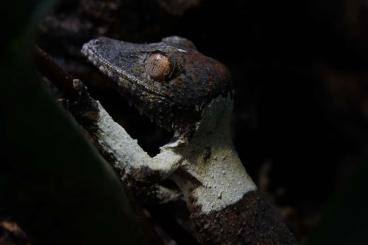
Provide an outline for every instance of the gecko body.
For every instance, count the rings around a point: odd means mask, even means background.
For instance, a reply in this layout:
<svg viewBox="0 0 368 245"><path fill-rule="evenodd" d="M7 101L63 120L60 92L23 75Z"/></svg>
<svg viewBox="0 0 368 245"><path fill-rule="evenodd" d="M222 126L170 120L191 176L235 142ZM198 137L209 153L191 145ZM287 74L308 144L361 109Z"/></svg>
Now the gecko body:
<svg viewBox="0 0 368 245"><path fill-rule="evenodd" d="M161 148L160 153L153 157L149 156L127 132L110 117L101 106L98 123L100 144L117 156L116 165L128 175L140 181L151 180L158 181L169 178L175 182L184 195L198 240L205 244L295 244L294 238L275 210L260 195L255 184L247 173L236 152L232 142L230 124L233 105L233 97L230 74L225 66L219 62L200 53L190 40L175 36L164 38L161 42L148 44L136 44L103 37L89 41L82 47L82 52L92 64L108 77L114 88L129 100L133 106L159 126L175 133L173 139Z"/></svg>

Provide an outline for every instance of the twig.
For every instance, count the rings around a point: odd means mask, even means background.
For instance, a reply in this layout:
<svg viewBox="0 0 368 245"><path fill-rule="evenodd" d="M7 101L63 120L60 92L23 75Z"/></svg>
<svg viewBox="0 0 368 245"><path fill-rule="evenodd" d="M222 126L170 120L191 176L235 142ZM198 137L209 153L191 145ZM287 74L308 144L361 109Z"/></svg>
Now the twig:
<svg viewBox="0 0 368 245"><path fill-rule="evenodd" d="M133 149L120 149L117 152L111 145L119 143L118 140L124 142L124 145L133 145L132 142L125 142L130 139L124 129L114 121L101 104L90 96L85 85L79 79L75 79L58 65L53 60L45 51L37 46L36 57L37 65L40 72L46 77L58 88L62 91L69 102L68 109L83 128L85 128L90 135L94 140L95 145L104 157L114 168L122 178L125 187L128 187L128 195L139 213L144 214L140 202L148 203L152 206L152 203L164 203L170 201L176 201L181 199L181 194L166 188L158 184L150 186L139 186L132 178L128 178L126 174L125 164L120 162L129 160L129 155L137 152ZM145 218L143 224L146 228L154 240L158 240L157 236L154 231L153 225Z"/></svg>
<svg viewBox="0 0 368 245"><path fill-rule="evenodd" d="M77 99L80 95L78 87L74 86L76 85L71 75L66 72L57 65L45 51L38 47L36 47L36 61L39 71L43 74L51 81L70 99Z"/></svg>
<svg viewBox="0 0 368 245"><path fill-rule="evenodd" d="M144 158L148 158L138 145L136 140L132 140L123 127L116 123L100 103L90 96L85 85L79 79L75 79L65 71L44 51L37 46L36 55L36 59L39 71L64 93L70 104L68 109L76 119L88 132L94 140L96 145L100 152L119 172L123 179L128 178L125 172L130 172L135 180L146 179L147 176L140 176L141 172L134 169L130 169L130 159L134 159L138 158L142 161L149 161ZM158 196L154 199L160 202L174 201L180 199L180 195L176 192L169 193L169 189L160 186L156 186L154 191ZM166 154L156 160L157 164L161 164L163 157L173 157ZM155 173L146 170L144 174L152 174L151 179L155 179ZM165 190L164 194L161 190ZM154 163L149 163L154 166ZM133 179L128 180L133 182Z"/></svg>

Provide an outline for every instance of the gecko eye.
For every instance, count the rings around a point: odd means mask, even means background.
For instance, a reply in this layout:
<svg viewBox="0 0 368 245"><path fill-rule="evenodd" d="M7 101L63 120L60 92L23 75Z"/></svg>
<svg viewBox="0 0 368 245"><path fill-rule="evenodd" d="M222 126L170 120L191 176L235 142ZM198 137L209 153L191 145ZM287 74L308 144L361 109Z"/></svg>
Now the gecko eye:
<svg viewBox="0 0 368 245"><path fill-rule="evenodd" d="M164 81L171 72L172 66L170 61L168 57L161 53L153 53L147 58L145 68L148 75L154 80L160 81Z"/></svg>

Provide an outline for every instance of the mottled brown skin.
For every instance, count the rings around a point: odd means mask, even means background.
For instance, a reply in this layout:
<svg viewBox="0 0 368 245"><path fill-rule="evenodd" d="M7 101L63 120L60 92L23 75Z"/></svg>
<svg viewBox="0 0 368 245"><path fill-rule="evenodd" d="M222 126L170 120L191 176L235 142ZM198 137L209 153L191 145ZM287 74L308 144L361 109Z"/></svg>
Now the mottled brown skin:
<svg viewBox="0 0 368 245"><path fill-rule="evenodd" d="M213 212L209 214L205 215L198 208L194 208L191 215L197 236L201 243L206 244L252 244L275 245L282 245L297 244L292 235L275 210L262 198L258 192L249 192L239 201L229 206L222 210Z"/></svg>
<svg viewBox="0 0 368 245"><path fill-rule="evenodd" d="M213 59L201 54L189 40L178 37L168 37L158 43L146 44L134 44L107 38L99 38L91 41L84 45L82 52L97 67L110 78L115 88L145 115L153 119L157 125L175 132L175 137L187 139L189 145L192 133L196 132L196 123L200 121L204 109L217 97L231 94L231 86L229 73L225 66ZM201 207L194 206L195 200L189 196L187 204L191 214L198 240L205 244L296 244L295 240L286 226L271 206L266 203L257 192L249 192L244 195L242 199L220 210L206 214L201 211ZM202 184L187 173L178 169L175 175L189 183L187 188L195 187ZM136 175L145 174L144 171L135 173ZM189 189L186 193L192 193Z"/></svg>
<svg viewBox="0 0 368 245"><path fill-rule="evenodd" d="M198 52L193 44L187 39L176 37L164 38L160 43L142 44L135 44L102 37L90 41L83 46L82 53L112 81L112 86L131 102L131 104L145 115L153 120L158 125L179 134L186 134L193 130L194 123L199 121L202 109L215 98L220 95L227 95L231 88L230 75L225 66L219 62ZM161 67L153 68L152 55L162 54L169 61ZM170 69L166 68L170 63ZM160 70L163 74L156 72Z"/></svg>

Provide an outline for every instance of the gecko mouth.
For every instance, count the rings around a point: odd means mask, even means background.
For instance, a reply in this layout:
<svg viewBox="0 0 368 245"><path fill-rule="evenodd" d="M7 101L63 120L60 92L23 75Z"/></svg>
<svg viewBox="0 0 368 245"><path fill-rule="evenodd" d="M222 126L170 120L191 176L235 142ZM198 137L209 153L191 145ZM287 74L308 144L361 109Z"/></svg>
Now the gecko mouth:
<svg viewBox="0 0 368 245"><path fill-rule="evenodd" d="M162 98L163 100L167 100L171 98L169 98L164 96L154 88L141 81L137 76L122 69L123 63L119 65L113 62L115 59L108 60L99 53L96 47L100 46L100 48L104 46L101 45L101 39L106 39L108 38L100 38L100 39L96 39L84 44L81 50L82 53L88 60L91 63L100 70L100 72L104 74L111 79L117 81L121 87L125 87L125 90L129 91L136 90L138 86L139 89L154 96ZM135 69L139 69L136 66ZM107 40L114 41L109 39Z"/></svg>
<svg viewBox="0 0 368 245"><path fill-rule="evenodd" d="M164 129L158 126L153 117L153 113L145 113L137 108L144 108L132 104L140 101L133 102L135 96L134 92L141 91L140 95L147 95L158 99L162 101L169 99L156 91L151 87L142 82L132 74L128 73L117 64L111 62L117 59L108 60L97 51L100 50L113 50L113 46L106 47L103 45L113 45L115 41L105 38L100 38L84 44L81 51L83 55L87 57L88 61L96 67L103 74L111 80L116 81L113 83L110 81L105 81L104 84L110 84L108 95L102 96L96 87L96 96L114 119L116 121L123 126L132 137L137 139L141 147L150 155L156 155L159 151L159 147L165 144L172 138L172 134L168 128ZM115 55L119 52L111 52L110 55Z"/></svg>
<svg viewBox="0 0 368 245"><path fill-rule="evenodd" d="M124 55L119 55L117 51L113 53L115 41L105 38L101 38L90 41L82 46L82 53L94 67L98 68L99 71L114 82L106 81L103 83L108 85L113 95L106 96L106 99L98 97L99 99L116 121L122 125L132 137L137 139L142 148L151 155L156 155L159 151L159 147L169 142L173 135L171 127L163 127L161 118L153 115L159 114L151 108L157 108L162 109L161 103L165 101L170 101L172 100L156 91L154 86L150 86L129 72L130 68L123 69L125 62L120 63L115 60L124 59ZM100 54L101 52L105 54L108 58ZM141 99L146 96L147 100ZM156 102L160 104L153 106ZM105 104L104 100L109 100ZM98 92L96 88L97 97ZM150 101L149 103L144 101Z"/></svg>

